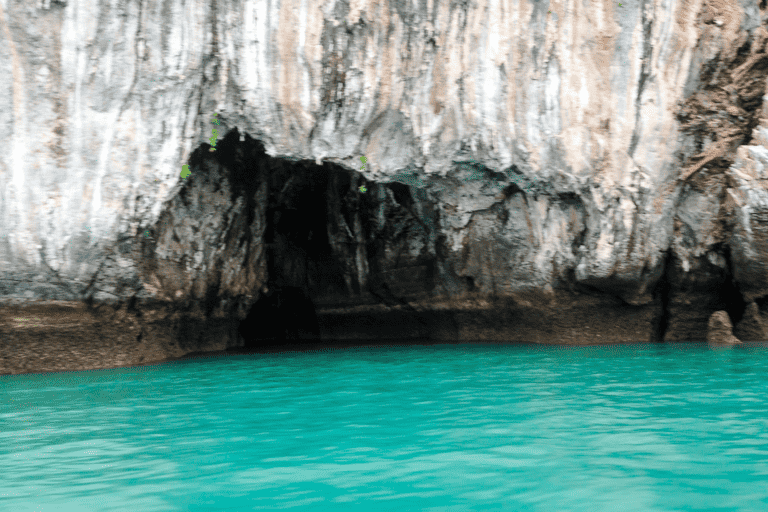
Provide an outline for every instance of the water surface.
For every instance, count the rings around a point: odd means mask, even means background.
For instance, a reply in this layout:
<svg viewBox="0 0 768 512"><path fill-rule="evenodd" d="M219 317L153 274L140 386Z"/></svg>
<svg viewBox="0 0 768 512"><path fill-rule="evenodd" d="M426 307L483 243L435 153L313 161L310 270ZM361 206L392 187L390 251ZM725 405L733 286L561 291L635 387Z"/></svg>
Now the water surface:
<svg viewBox="0 0 768 512"><path fill-rule="evenodd" d="M270 510L419 511L516 510L551 512L578 511L768 511L768 348L756 346L712 349L703 344L683 344L574 347L457 344L449 345L352 348L329 351L273 353L193 359L140 368L0 377L0 511L226 511Z"/></svg>

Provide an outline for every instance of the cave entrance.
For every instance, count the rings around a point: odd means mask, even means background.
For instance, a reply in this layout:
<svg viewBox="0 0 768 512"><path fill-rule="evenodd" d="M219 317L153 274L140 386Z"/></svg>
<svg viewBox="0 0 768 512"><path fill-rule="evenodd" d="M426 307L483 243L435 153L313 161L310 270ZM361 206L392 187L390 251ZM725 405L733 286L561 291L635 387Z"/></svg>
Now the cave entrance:
<svg viewBox="0 0 768 512"><path fill-rule="evenodd" d="M349 276L347 246L343 236L354 223L354 214L358 207L356 200L358 183L363 181L360 174L329 164L318 165L311 161L293 161L270 157L265 153L261 144L246 135L243 141L233 141L233 151L226 156L227 142L226 138L219 149L222 159L232 158L231 162L222 162L230 169L234 189L242 189L247 197L254 197L255 191L266 185L266 205L248 205L263 212L264 227L263 238L254 242L263 246L268 281L254 294L257 298L238 328L247 348L293 340L320 340L315 304L317 300L333 301L337 298L360 293L360 284Z"/></svg>
<svg viewBox="0 0 768 512"><path fill-rule="evenodd" d="M277 285L273 282L264 285L261 290L260 298L254 303L245 319L240 323L239 330L246 349L253 349L266 344L303 340L310 341L320 341L320 336L318 320L314 304L305 291L298 287Z"/></svg>

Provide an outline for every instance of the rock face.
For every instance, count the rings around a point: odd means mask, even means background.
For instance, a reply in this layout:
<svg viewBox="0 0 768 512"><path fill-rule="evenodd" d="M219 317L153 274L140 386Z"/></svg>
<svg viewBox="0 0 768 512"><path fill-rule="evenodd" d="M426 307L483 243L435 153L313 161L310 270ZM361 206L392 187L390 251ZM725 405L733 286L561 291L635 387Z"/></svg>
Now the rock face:
<svg viewBox="0 0 768 512"><path fill-rule="evenodd" d="M765 308L768 295L768 67L766 5L745 0L696 0L679 5L605 2L573 6L526 1L517 4L473 2L373 3L168 0L120 3L97 0L26 2L0 1L0 121L9 144L0 159L0 373L133 364L190 352L243 346L240 327L270 278L299 289L314 302L323 338L413 337L586 343L648 340L704 340L710 315L721 309L740 319L748 302ZM75 339L108 338L114 350L78 349ZM63 308L82 320L56 324ZM108 325L112 317L125 319L134 329ZM35 317L39 328L21 328Z"/></svg>
<svg viewBox="0 0 768 512"><path fill-rule="evenodd" d="M739 339L746 341L763 341L768 340L768 330L766 330L765 325L760 313L758 305L753 301L747 306L742 319L735 328L734 333Z"/></svg>
<svg viewBox="0 0 768 512"><path fill-rule="evenodd" d="M732 332L732 326L731 321L726 311L717 311L711 315L708 323L707 338L708 343L720 345L725 344L737 344L742 342L734 336Z"/></svg>

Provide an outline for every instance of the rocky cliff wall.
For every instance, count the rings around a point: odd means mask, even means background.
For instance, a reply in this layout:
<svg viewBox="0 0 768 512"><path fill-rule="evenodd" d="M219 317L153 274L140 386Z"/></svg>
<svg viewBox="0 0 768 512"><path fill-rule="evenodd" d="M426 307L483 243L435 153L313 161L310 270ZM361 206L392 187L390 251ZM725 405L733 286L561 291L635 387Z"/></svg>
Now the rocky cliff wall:
<svg viewBox="0 0 768 512"><path fill-rule="evenodd" d="M704 340L710 313L726 309L737 323L748 303L764 309L768 292L768 137L766 4L752 1L628 2L350 2L182 1L0 0L0 122L8 144L0 156L0 325L2 372L122 364L241 344L235 329L269 279L304 288L316 302L325 338L418 336L439 339L510 339L577 342L591 341ZM60 338L123 340L101 356L70 346L66 363L43 362ZM56 327L63 306L83 317L76 334ZM213 148L212 128L222 134Z"/></svg>

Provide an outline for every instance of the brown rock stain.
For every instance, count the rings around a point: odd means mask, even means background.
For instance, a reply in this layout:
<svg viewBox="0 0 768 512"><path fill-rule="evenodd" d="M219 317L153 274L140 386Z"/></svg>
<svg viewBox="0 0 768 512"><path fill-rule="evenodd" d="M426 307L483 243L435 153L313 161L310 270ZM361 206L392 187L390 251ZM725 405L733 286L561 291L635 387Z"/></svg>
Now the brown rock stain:
<svg viewBox="0 0 768 512"><path fill-rule="evenodd" d="M391 21L389 15L389 9L385 8L380 2L376 2L376 18L381 20L381 24L378 31L375 30L370 42L368 43L376 45L378 39L383 40L383 48L380 66L373 65L374 67L368 75L373 77L375 86L377 82L379 88L378 111L383 112L392 104L393 86L398 66L398 57L396 53L394 44L396 39L389 30ZM397 98L402 94L394 94Z"/></svg>
<svg viewBox="0 0 768 512"><path fill-rule="evenodd" d="M736 148L750 138L752 126L758 124L759 110L750 107L760 104L765 90L765 64L768 60L768 53L765 45L768 35L763 27L757 27L751 35L736 31L743 13L738 5L727 2L710 0L704 7L702 19L706 25L704 32L705 37L712 35L724 37L726 45L712 64L705 69L700 78L701 82L698 90L685 100L677 115L682 131L693 136L698 154L688 155L677 181L688 181L697 186L698 181L705 180L707 174L723 174L734 160ZM750 53L745 52L747 44Z"/></svg>
<svg viewBox="0 0 768 512"><path fill-rule="evenodd" d="M275 64L278 69L277 100L283 109L283 130L287 133L292 132L292 128L296 123L304 131L308 131L311 127L305 125L303 114L304 110L300 102L300 92L298 88L303 82L303 71L298 59L299 25L299 14L300 2L287 0L281 3L278 15L278 30L275 38L279 57Z"/></svg>
<svg viewBox="0 0 768 512"><path fill-rule="evenodd" d="M705 0L701 8L700 20L704 23L713 23L720 28L722 36L727 44L721 45L729 48L728 58L732 58L736 50L733 45L742 35L740 28L744 13L742 8L737 0Z"/></svg>
<svg viewBox="0 0 768 512"><path fill-rule="evenodd" d="M510 133L510 137L516 137L517 115L517 96L520 90L517 72L520 60L522 56L512 45L517 41L517 36L520 30L517 23L511 21L517 19L519 15L518 3L507 2L510 13L510 26L506 27L509 31L510 35L509 50L506 54L506 61L505 68L507 84L506 103L506 112Z"/></svg>
<svg viewBox="0 0 768 512"><path fill-rule="evenodd" d="M462 77L462 81L464 88L461 104L463 119L465 120L464 125L474 126L476 117L475 112L475 103L476 93L474 76L468 71L476 69L477 63L477 39L476 32L471 32L463 34L464 45L460 48ZM455 9L452 14L451 19L451 34L450 41L461 41L459 24L462 14L457 12L460 9ZM467 19L466 24L469 31L472 24L472 12L471 7L468 7L465 15Z"/></svg>
<svg viewBox="0 0 768 512"><path fill-rule="evenodd" d="M451 57L446 57L444 51L440 51L436 54L432 75L432 86L430 92L430 103L434 115L439 115L443 109L446 102L446 81L445 62Z"/></svg>
<svg viewBox="0 0 768 512"><path fill-rule="evenodd" d="M307 62L310 84L310 108L312 112L316 112L320 107L319 101L320 97L317 92L322 84L322 68L323 48L320 43L322 34L323 22L323 15L321 3L307 2L307 19L305 36L304 55Z"/></svg>

